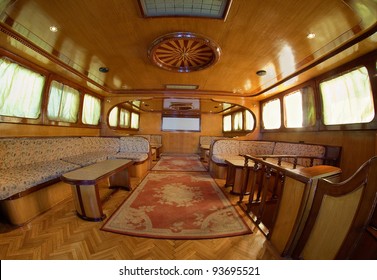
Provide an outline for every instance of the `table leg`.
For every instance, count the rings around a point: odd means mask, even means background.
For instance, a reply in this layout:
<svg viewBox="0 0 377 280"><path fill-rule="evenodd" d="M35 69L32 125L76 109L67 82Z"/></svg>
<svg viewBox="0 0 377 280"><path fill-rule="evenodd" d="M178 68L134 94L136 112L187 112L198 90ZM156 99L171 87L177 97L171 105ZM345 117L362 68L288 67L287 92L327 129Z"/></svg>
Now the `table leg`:
<svg viewBox="0 0 377 280"><path fill-rule="evenodd" d="M92 221L103 221L107 216L103 213L99 193L97 185L72 185L72 189L76 211L79 217L85 220Z"/></svg>
<svg viewBox="0 0 377 280"><path fill-rule="evenodd" d="M130 182L129 171L128 173L128 168L125 169L116 173L109 178L110 186L112 188L118 188L116 187L122 188L128 191L130 191L132 190Z"/></svg>

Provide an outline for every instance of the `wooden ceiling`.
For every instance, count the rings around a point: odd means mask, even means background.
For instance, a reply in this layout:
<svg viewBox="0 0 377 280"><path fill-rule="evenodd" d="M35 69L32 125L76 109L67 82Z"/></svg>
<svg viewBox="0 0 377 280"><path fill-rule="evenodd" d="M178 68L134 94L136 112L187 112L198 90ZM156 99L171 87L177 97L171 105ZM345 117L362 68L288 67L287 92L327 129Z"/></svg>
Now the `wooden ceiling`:
<svg viewBox="0 0 377 280"><path fill-rule="evenodd" d="M188 92L217 96L234 96L249 97L256 96L255 100L265 98L286 88L303 82L337 65L376 48L376 36L367 36L359 43L356 39L367 32L375 33L377 18L377 2L373 0L312 0L308 1L286 0L282 1L270 0L259 1L253 0L233 0L225 20L194 17L173 17L151 18L144 17L138 0L5 0L0 6L2 26L11 29L16 34L35 45L65 66L54 71L66 75L73 70L85 86L97 86L103 95L116 95L141 93L152 96L158 93L174 92L179 95L180 90L167 90L165 85L192 85L198 88ZM157 38L174 32L187 32L197 34L216 44L221 49L218 61L206 68L190 72L182 72L172 71L156 66L150 58L148 52ZM2 33L0 39L0 46L19 53L24 48ZM38 61L41 66L54 69L50 59L39 59L30 52L29 59ZM357 43L340 53L343 47L353 40ZM105 74L99 71L99 67L107 67L109 71ZM267 75L259 76L255 73L260 70L265 70ZM56 26L59 30L54 33L49 30L50 26ZM309 33L315 33L315 38L311 39L306 38ZM333 59L324 60L331 54L337 54Z"/></svg>

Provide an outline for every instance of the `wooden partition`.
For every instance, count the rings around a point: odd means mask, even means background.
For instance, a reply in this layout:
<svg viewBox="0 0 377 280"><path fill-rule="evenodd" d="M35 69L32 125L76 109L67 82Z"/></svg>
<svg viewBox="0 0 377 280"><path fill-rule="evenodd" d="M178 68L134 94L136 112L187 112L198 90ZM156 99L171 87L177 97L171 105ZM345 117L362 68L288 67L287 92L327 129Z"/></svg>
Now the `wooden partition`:
<svg viewBox="0 0 377 280"><path fill-rule="evenodd" d="M240 198L240 203L243 208L264 233L281 255L286 257L290 256L301 234L311 207L313 198L319 178L327 178L333 181L339 180L341 172L340 168L332 166L322 165L298 169L284 168L276 164L270 163L260 158L249 156L245 156L247 165L250 161L254 161L254 167L245 167L244 188ZM249 196L244 195L245 191L251 187L251 191Z"/></svg>

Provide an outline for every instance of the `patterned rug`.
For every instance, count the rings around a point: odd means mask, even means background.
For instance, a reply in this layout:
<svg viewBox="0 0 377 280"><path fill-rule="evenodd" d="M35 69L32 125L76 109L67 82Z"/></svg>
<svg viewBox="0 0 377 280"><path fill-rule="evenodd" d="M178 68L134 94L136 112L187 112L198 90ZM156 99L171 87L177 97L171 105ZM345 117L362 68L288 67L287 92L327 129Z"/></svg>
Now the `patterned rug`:
<svg viewBox="0 0 377 280"><path fill-rule="evenodd" d="M107 231L141 237L173 239L199 239L228 237L253 233L215 182L207 173L167 173L149 173L140 184L106 222L101 229Z"/></svg>
<svg viewBox="0 0 377 280"><path fill-rule="evenodd" d="M206 171L206 169L200 160L198 155L192 155L188 154L190 155L163 155L160 159L152 169L152 170L157 171Z"/></svg>

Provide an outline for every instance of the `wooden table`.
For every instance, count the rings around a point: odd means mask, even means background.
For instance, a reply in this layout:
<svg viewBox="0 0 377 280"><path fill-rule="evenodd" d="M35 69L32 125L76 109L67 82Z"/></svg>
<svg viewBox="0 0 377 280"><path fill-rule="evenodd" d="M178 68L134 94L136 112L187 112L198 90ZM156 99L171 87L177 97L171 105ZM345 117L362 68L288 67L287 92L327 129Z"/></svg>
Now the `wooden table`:
<svg viewBox="0 0 377 280"><path fill-rule="evenodd" d="M117 187L126 189L127 190L131 190L130 184L130 180L128 172L128 168L133 165L133 161L122 159L112 159L103 161L66 173L61 176L61 180L71 185L77 214L80 218L91 221L101 221L107 217L103 212L99 194L98 185L99 182L108 179L111 188Z"/></svg>

